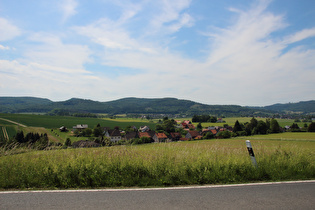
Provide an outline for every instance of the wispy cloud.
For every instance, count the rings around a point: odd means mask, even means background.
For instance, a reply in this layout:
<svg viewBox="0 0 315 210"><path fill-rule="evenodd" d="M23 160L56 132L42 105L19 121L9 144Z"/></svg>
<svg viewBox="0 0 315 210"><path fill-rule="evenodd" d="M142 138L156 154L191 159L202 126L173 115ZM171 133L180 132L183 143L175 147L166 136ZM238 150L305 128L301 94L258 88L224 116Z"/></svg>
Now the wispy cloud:
<svg viewBox="0 0 315 210"><path fill-rule="evenodd" d="M157 8L159 8L159 12L151 19L150 24L150 28L149 33L172 33L177 32L180 28L185 27L190 27L193 25L194 19L187 13L182 11L189 7L191 3L191 0L183 0L171 1L163 0L158 2Z"/></svg>
<svg viewBox="0 0 315 210"><path fill-rule="evenodd" d="M310 38L315 36L315 28L310 28L312 29L305 29L296 33L285 38L284 42L285 44L289 44L304 40L305 39Z"/></svg>
<svg viewBox="0 0 315 210"><path fill-rule="evenodd" d="M63 0L59 3L59 7L62 13L63 13L63 17L62 20L63 22L67 20L69 18L77 13L76 8L78 4L76 1L77 0Z"/></svg>
<svg viewBox="0 0 315 210"><path fill-rule="evenodd" d="M20 35L21 34L21 30L16 26L13 24L8 20L0 17L0 41L5 41L10 40Z"/></svg>
<svg viewBox="0 0 315 210"><path fill-rule="evenodd" d="M76 69L83 69L83 65L88 62L91 62L90 53L91 53L88 47L86 46L71 44L64 44L58 36L53 34L46 33L40 32L42 33L35 33L30 35L28 39L34 42L38 43L38 45L31 48L27 48L24 53L25 58L29 61L49 65L59 67L71 68Z"/></svg>
<svg viewBox="0 0 315 210"><path fill-rule="evenodd" d="M6 46L0 45L0 50L10 50L10 47Z"/></svg>

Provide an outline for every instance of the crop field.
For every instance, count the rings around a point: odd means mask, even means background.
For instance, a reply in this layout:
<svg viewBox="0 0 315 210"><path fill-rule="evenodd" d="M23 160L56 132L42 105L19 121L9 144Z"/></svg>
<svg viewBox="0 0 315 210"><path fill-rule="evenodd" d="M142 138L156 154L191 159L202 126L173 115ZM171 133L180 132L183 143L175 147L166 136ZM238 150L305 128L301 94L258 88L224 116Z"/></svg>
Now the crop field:
<svg viewBox="0 0 315 210"><path fill-rule="evenodd" d="M16 130L15 126L0 126L0 137L5 138L3 139L8 139L9 137L9 139L13 138L16 134Z"/></svg>
<svg viewBox="0 0 315 210"><path fill-rule="evenodd" d="M148 125L150 127L155 127L155 123L146 120L138 121L131 121L133 120L128 121L111 119L91 118L70 117L68 116L65 117L59 116L33 115L31 114L0 114L0 118L4 118L33 127L42 127L50 129L53 128L58 128L62 126L67 126L65 127L71 128L78 124L88 124L89 128L94 128L98 123L104 127L109 127L113 128L116 126L123 128L127 127L128 125L133 126L139 127L144 125Z"/></svg>
<svg viewBox="0 0 315 210"><path fill-rule="evenodd" d="M245 143L246 138L240 138L220 140L208 140L152 144L132 146L120 146L96 148L55 150L47 151L33 151L21 154L0 157L0 189L14 189L47 188L52 189L63 188L96 188L142 186L140 187L209 184L240 183L252 182L315 179L315 142L310 140L306 142L303 138L287 141L272 140L268 138L262 139L250 139L256 156L258 167L253 166L248 155Z"/></svg>

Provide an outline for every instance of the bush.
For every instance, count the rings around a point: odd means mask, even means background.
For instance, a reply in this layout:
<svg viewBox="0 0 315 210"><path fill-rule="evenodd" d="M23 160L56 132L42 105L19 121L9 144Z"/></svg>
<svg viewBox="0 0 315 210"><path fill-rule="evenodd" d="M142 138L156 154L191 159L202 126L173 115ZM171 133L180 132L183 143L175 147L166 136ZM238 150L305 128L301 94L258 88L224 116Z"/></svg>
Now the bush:
<svg viewBox="0 0 315 210"><path fill-rule="evenodd" d="M218 138L223 138L224 139L231 138L232 133L229 131L220 131L217 135Z"/></svg>

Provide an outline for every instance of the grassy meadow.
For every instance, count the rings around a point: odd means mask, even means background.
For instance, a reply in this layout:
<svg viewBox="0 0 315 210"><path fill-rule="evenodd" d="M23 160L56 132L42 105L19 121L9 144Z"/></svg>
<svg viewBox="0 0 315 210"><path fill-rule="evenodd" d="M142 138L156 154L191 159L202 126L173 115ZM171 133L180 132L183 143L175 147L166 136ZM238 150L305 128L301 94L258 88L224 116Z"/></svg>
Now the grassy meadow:
<svg viewBox="0 0 315 210"><path fill-rule="evenodd" d="M43 188L54 189L80 188L128 187L137 186L141 187L160 186L241 183L267 181L302 180L315 178L315 134L311 134L308 140L298 138L288 141L274 140L268 136L264 139L250 139L256 156L258 168L253 167L248 154L245 143L246 138L241 138L218 140L208 140L152 144L131 146L120 146L96 148L53 150L49 151L33 151L21 154L2 156L0 160L0 189L39 189Z"/></svg>

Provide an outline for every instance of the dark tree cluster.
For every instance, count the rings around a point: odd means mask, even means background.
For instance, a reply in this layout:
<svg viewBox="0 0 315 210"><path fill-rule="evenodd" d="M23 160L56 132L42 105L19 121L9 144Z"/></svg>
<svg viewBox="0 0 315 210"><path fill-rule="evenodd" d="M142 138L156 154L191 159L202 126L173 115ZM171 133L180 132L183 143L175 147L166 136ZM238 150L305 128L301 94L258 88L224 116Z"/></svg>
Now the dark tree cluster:
<svg viewBox="0 0 315 210"><path fill-rule="evenodd" d="M249 123L242 124L237 120L233 128L233 132L236 133L237 136L254 135L260 134L277 133L281 132L281 128L276 119L266 119L266 121L261 120L257 120L257 119L253 117L250 121Z"/></svg>
<svg viewBox="0 0 315 210"><path fill-rule="evenodd" d="M49 142L48 137L46 133L44 134L35 133L31 132L24 135L23 131L18 131L14 139L15 142L21 144L25 144L32 145L32 146L37 148L38 149L43 149L47 147Z"/></svg>
<svg viewBox="0 0 315 210"><path fill-rule="evenodd" d="M156 125L156 131L159 132L163 132L169 134L171 132L175 132L175 128L176 122L174 119L169 120L166 116L161 123Z"/></svg>
<svg viewBox="0 0 315 210"><path fill-rule="evenodd" d="M210 122L214 123L217 122L217 118L213 116L207 115L194 115L192 118L192 122Z"/></svg>

